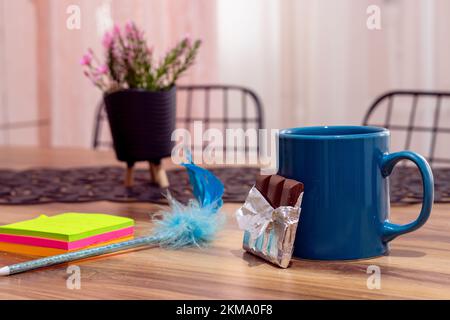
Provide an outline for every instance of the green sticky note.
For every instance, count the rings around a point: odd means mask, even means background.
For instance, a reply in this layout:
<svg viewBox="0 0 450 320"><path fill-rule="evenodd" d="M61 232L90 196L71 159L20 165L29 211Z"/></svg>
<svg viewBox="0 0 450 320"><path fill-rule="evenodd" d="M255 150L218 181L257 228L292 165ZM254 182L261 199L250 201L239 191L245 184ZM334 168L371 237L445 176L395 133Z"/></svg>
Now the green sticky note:
<svg viewBox="0 0 450 320"><path fill-rule="evenodd" d="M130 227L134 225L134 220L129 218L122 217L104 214L90 213L64 213L50 217L43 215L37 218L7 225L0 226L0 233L5 234L22 235L61 240L69 242L74 241L124 228Z"/></svg>

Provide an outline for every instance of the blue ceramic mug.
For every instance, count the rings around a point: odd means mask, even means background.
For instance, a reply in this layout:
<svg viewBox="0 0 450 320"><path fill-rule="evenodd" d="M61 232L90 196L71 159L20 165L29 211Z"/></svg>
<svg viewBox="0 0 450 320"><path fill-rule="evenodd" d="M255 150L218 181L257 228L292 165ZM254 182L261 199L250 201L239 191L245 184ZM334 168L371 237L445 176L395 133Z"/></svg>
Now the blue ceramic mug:
<svg viewBox="0 0 450 320"><path fill-rule="evenodd" d="M368 258L386 254L389 249L389 242L398 236L415 230L422 226L428 219L432 208L434 193L433 175L429 165L423 157L413 152L407 151L389 153L390 132L386 129L378 127L345 126L295 128L282 130L279 135L279 174L283 176L303 182L305 187L301 214L294 249L294 256L307 259L336 260ZM417 165L422 176L423 186L423 200L421 212L416 220L403 226L389 222L389 185L388 178L396 163L407 158Z"/></svg>

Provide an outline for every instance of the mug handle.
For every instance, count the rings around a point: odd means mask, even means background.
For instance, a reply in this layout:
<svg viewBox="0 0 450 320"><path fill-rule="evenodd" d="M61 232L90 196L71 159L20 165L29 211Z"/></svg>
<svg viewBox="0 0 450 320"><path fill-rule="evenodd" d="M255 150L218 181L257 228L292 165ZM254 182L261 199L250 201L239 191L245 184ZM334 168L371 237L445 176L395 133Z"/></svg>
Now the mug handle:
<svg viewBox="0 0 450 320"><path fill-rule="evenodd" d="M417 166L422 176L423 196L422 208L418 217L415 221L402 225L394 224L386 220L383 225L382 235L383 241L388 242L400 235L414 231L424 225L430 215L434 199L434 181L432 172L430 167L426 160L419 154L409 151L403 151L390 154L384 154L381 160L381 173L385 178L390 175L395 165L400 161L406 159L414 162Z"/></svg>

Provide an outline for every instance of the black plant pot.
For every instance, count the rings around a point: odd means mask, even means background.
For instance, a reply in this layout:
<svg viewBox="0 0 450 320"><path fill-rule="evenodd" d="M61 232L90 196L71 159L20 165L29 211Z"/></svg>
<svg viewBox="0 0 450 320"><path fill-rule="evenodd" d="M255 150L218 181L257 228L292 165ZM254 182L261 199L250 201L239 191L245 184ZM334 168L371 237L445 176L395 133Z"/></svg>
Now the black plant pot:
<svg viewBox="0 0 450 320"><path fill-rule="evenodd" d="M104 99L117 159L126 162L130 166L139 161L149 161L153 163L159 163L160 159L170 156L173 146L171 139L171 135L175 128L176 102L176 87L172 87L170 90L154 92L136 89L130 89L114 92L105 96Z"/></svg>

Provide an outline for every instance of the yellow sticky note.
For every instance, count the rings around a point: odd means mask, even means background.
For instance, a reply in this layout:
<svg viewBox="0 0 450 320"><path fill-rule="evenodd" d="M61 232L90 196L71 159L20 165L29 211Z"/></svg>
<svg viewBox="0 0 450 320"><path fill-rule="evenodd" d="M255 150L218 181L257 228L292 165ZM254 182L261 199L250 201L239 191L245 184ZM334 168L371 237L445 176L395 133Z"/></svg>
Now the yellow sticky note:
<svg viewBox="0 0 450 320"><path fill-rule="evenodd" d="M5 234L22 235L61 240L71 242L100 234L132 226L134 225L134 220L129 218L122 217L104 214L92 213L65 213L49 217L44 215L37 218L7 225L0 226L0 233Z"/></svg>

